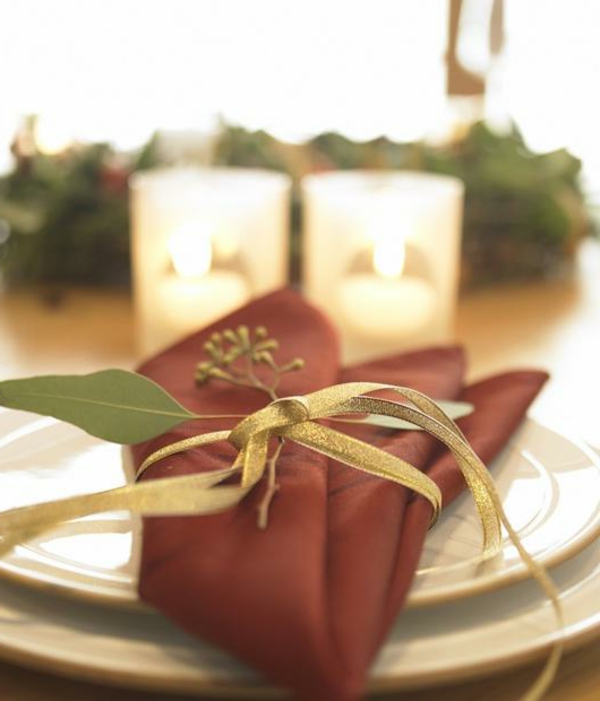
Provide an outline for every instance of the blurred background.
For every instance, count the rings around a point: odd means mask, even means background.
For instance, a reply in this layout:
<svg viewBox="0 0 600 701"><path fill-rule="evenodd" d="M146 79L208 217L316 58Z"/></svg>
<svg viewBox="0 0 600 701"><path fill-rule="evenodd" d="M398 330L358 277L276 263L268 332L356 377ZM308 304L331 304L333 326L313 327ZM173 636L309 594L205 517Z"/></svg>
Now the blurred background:
<svg viewBox="0 0 600 701"><path fill-rule="evenodd" d="M600 67L597 35L600 7L584 0L448 0L290 3L273 0L159 0L151 3L128 1L23 0L0 5L0 44L3 53L0 104L0 267L7 283L128 284L129 276L127 181L131 171L179 162L249 166L286 171L297 181L305 173L351 168L405 168L457 175L467 184L462 275L464 287L553 273L572 258L579 241L594 230L594 209L600 190L600 154L596 132L600 111L593 89ZM295 276L300 262L291 260Z"/></svg>
<svg viewBox="0 0 600 701"><path fill-rule="evenodd" d="M260 0L87 0L21 0L0 5L0 272L4 293L0 300L1 361L6 375L12 367L56 369L65 357L87 357L79 365L134 364L132 332L129 187L131 174L166 165L239 166L284 172L292 179L290 274L293 284L302 279L300 179L308 174L355 169L407 170L455 176L465 184L457 337L470 348L478 372L495 369L512 360L548 364L570 379L575 343L595 368L598 348L590 342L599 304L597 214L600 197L600 103L594 91L600 70L600 5L584 0L359 0L347 2Z"/></svg>

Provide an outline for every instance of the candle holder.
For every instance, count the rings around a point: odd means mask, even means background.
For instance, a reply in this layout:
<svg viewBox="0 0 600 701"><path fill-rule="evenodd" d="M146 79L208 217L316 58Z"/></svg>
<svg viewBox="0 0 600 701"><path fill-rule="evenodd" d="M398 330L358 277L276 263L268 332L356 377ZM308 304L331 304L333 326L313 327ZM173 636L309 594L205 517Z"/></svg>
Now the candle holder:
<svg viewBox="0 0 600 701"><path fill-rule="evenodd" d="M308 298L337 320L341 330L343 355L346 362L355 362L402 350L451 341L454 335L454 322L459 274L462 213L464 188L460 180L450 177L408 172L364 171L346 171L307 176L303 179L304 225L303 287Z"/></svg>
<svg viewBox="0 0 600 701"><path fill-rule="evenodd" d="M290 181L287 176L266 171L234 168L168 168L136 174L131 180L131 241L138 352L142 356L151 354L242 305L255 296L259 296L286 284L288 275L288 229Z"/></svg>

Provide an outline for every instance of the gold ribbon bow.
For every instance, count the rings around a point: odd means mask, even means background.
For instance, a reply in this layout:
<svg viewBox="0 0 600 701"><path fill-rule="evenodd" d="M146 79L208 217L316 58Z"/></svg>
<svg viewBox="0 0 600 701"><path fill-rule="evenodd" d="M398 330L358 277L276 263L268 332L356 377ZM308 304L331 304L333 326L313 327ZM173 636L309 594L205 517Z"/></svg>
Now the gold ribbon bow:
<svg viewBox="0 0 600 701"><path fill-rule="evenodd" d="M482 560L488 560L501 552L501 525L505 528L532 576L537 580L552 603L559 623L562 628L562 612L555 587L545 568L530 557L507 519L492 478L458 427L434 401L413 389L378 383L359 382L336 385L302 396L278 399L242 420L233 430L205 433L168 445L149 456L138 470L138 477L151 465L174 454L219 441L228 441L239 451L231 467L205 473L145 481L108 491L74 497L16 509L0 514L0 556L12 548L63 522L101 512L125 510L144 516L206 514L222 511L239 503L262 478L267 465L270 440L274 437L284 438L305 446L352 467L405 486L428 500L432 507L432 526L437 519L442 506L441 491L429 477L406 462L371 445L317 422L323 419L352 414L374 414L402 419L423 429L443 442L454 455L477 506L483 530ZM541 697L553 679L562 653L562 639L558 638L542 672L522 701L535 701ZM412 406L366 395L382 390L395 392L411 402ZM237 484L221 484L239 472L240 478Z"/></svg>

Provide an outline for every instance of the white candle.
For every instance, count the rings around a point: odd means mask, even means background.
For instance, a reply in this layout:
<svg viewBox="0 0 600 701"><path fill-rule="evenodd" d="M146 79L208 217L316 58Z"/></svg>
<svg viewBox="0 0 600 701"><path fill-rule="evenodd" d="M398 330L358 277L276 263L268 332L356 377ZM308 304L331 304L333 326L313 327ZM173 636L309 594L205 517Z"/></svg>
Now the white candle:
<svg viewBox="0 0 600 701"><path fill-rule="evenodd" d="M454 178L401 171L343 171L309 176L302 181L304 230L303 284L308 297L335 320L341 333L343 362L358 362L389 353L452 340L459 268L460 237L463 191L462 183Z"/></svg>
<svg viewBox="0 0 600 701"><path fill-rule="evenodd" d="M406 242L409 232L399 229L393 216L386 218L379 210L371 236L374 242L372 258L373 272L348 275L340 284L340 300L345 319L351 331L368 339L379 340L410 337L429 325L435 312L436 294L433 284L424 278L405 274L406 257Z"/></svg>
<svg viewBox="0 0 600 701"><path fill-rule="evenodd" d="M248 287L242 275L231 271L214 270L200 277L182 277L176 273L169 274L160 283L158 294L158 304L154 312L161 330L159 343L165 346L181 337L200 329L246 303L250 296Z"/></svg>
<svg viewBox="0 0 600 701"><path fill-rule="evenodd" d="M213 321L254 297L285 285L287 280L288 258L287 226L289 209L290 179L282 174L263 171L231 168L180 168L162 169L136 174L131 182L132 253L138 348L140 355L147 356L167 345L178 337Z"/></svg>
<svg viewBox="0 0 600 701"><path fill-rule="evenodd" d="M423 279L415 277L404 277L397 279L386 278L378 275L365 273L348 276L340 285L340 301L346 324L357 334L377 340L393 339L399 337L406 338L421 331L430 324L436 305L436 294L432 285Z"/></svg>
<svg viewBox="0 0 600 701"><path fill-rule="evenodd" d="M250 296L249 286L240 273L230 270L212 269L213 259L213 245L210 227L188 223L175 231L167 242L173 268L158 283L153 319L160 335L157 345L164 346L209 324L247 302Z"/></svg>

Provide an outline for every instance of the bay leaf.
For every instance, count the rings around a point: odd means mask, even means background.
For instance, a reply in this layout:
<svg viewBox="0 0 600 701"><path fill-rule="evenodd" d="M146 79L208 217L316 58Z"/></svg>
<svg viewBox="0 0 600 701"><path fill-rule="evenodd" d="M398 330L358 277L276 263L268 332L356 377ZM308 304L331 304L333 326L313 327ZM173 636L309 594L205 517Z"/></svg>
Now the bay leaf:
<svg viewBox="0 0 600 701"><path fill-rule="evenodd" d="M0 382L0 406L54 417L75 425L92 435L116 443L129 444L141 442L162 434L180 423L198 417L182 406L161 387L150 379L138 374L118 369L110 369L85 375L41 376Z"/></svg>

